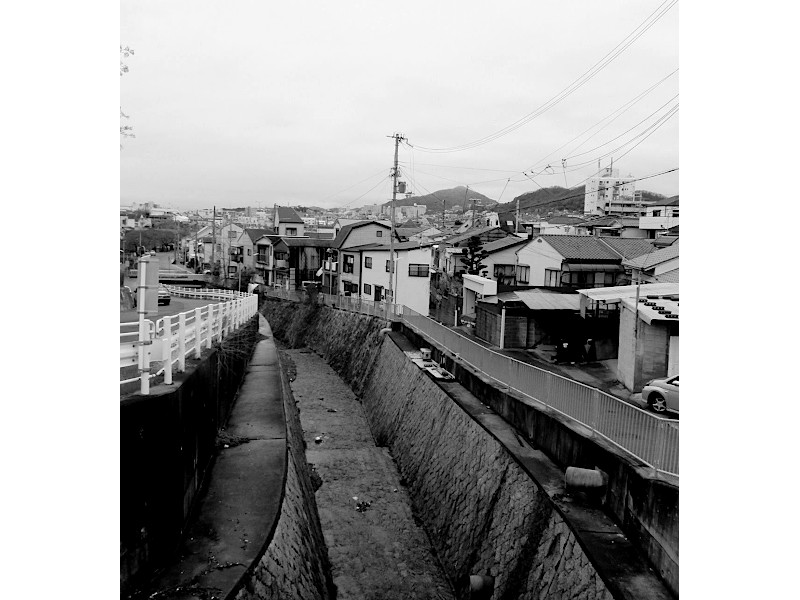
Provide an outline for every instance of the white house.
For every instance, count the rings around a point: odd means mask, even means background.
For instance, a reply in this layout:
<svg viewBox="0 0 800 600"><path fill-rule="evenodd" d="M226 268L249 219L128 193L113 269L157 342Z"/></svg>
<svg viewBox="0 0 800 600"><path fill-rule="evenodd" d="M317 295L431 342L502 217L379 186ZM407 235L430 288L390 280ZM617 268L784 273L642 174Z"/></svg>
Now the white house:
<svg viewBox="0 0 800 600"><path fill-rule="evenodd" d="M484 244L482 249L490 254L480 262L486 267L480 271L482 276L493 280L502 285L516 285L518 277L517 260L517 251L524 244L528 242L527 238L512 235L507 237ZM521 284L526 286L529 282L527 276L529 270L523 270Z"/></svg>
<svg viewBox="0 0 800 600"><path fill-rule="evenodd" d="M432 245L421 245L415 242L403 242L394 245L396 267L392 284L394 292L395 303L407 306L418 313L427 316L428 312L430 289L430 268L432 256ZM349 249L359 252L360 265L359 272L359 281L353 294L365 299L378 301L386 299L389 288L389 266L390 249L389 245L371 245Z"/></svg>
<svg viewBox="0 0 800 600"><path fill-rule="evenodd" d="M535 286L585 288L613 286L624 273L621 255L593 236L553 235L539 235L530 240L517 251L517 261L518 269L524 271L524 267L528 267L528 285Z"/></svg>
<svg viewBox="0 0 800 600"><path fill-rule="evenodd" d="M290 207L286 207L275 205L273 216L273 227L277 235L284 237L301 237L305 235L305 224L302 218L297 214L295 210Z"/></svg>

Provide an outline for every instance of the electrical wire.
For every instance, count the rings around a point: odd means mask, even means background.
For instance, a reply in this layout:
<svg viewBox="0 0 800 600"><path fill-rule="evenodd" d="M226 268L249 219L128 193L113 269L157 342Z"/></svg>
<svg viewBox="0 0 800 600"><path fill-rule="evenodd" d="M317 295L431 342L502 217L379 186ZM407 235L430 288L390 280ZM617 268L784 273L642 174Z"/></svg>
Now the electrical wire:
<svg viewBox="0 0 800 600"><path fill-rule="evenodd" d="M570 152L574 152L590 139L599 133L621 116L665 81L677 73L679 69L675 70L608 115L585 130L552 152L532 164L531 171L539 165L545 160L549 158L599 125L613 116L614 118Z"/></svg>
<svg viewBox="0 0 800 600"><path fill-rule="evenodd" d="M352 185L345 189L330 195L318 201L321 202L350 190L351 189L385 172L385 169L381 169L380 171Z"/></svg>
<svg viewBox="0 0 800 600"><path fill-rule="evenodd" d="M565 88L539 107L513 123L489 135L467 143L449 147L438 148L415 145L413 146L420 151L433 153L446 153L463 151L483 145L506 135L525 125L562 101L588 82L633 44L657 22L676 4L678 0L665 0L657 9L646 18L643 22L602 58Z"/></svg>
<svg viewBox="0 0 800 600"><path fill-rule="evenodd" d="M380 184L385 182L389 179L391 179L391 174L379 180L377 184L356 198L342 205L343 208L357 201L377 188Z"/></svg>

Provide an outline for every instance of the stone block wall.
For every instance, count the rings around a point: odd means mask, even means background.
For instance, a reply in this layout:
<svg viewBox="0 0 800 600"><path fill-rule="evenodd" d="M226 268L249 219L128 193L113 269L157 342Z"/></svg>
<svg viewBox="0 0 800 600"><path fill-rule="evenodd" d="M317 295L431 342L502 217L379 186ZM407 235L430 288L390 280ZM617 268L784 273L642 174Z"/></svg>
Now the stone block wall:
<svg viewBox="0 0 800 600"><path fill-rule="evenodd" d="M471 418L434 383L417 369L391 341L387 340L382 347L362 400L376 438L389 446L401 472L408 484L415 505L449 577L455 582L462 582L471 574L495 576L495 598L612 598L606 586L584 554L574 535L544 493L512 458L502 445Z"/></svg>
<svg viewBox="0 0 800 600"><path fill-rule="evenodd" d="M253 567L235 598L239 600L272 600L301 598L311 600L325 600L335 598L326 547L319 520L314 491L310 477L310 468L306 461L303 437L298 410L283 372L281 376L287 429L286 433L288 460L280 516L265 552Z"/></svg>

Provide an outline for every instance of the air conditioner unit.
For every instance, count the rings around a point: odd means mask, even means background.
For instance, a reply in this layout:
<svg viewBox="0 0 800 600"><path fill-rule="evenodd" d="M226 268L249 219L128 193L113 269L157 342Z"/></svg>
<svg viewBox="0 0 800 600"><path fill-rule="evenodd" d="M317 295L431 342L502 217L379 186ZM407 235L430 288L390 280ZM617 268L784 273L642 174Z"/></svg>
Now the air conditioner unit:
<svg viewBox="0 0 800 600"><path fill-rule="evenodd" d="M425 360L430 360L431 358L431 349L429 348L420 348L420 354L422 359Z"/></svg>

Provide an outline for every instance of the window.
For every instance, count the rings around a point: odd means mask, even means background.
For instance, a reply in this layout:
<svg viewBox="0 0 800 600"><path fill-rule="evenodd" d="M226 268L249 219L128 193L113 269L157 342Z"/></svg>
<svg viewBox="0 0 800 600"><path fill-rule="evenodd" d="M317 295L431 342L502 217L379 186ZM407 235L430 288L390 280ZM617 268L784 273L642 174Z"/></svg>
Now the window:
<svg viewBox="0 0 800 600"><path fill-rule="evenodd" d="M377 231L376 232L376 237L382 237L383 231L379 230Z"/></svg>
<svg viewBox="0 0 800 600"><path fill-rule="evenodd" d="M297 228L286 228L286 235L289 236L297 236Z"/></svg>
<svg viewBox="0 0 800 600"><path fill-rule="evenodd" d="M429 273L429 266L425 264L409 264L409 277L427 277Z"/></svg>
<svg viewBox="0 0 800 600"><path fill-rule="evenodd" d="M232 240L236 238L238 234L237 233L237 232L233 230L229 230L228 232L228 236L229 240Z"/></svg>
<svg viewBox="0 0 800 600"><path fill-rule="evenodd" d="M501 284L506 285L514 285L515 273L515 265L511 264L494 264L493 274L496 281Z"/></svg>
<svg viewBox="0 0 800 600"><path fill-rule="evenodd" d="M365 257L364 262L365 269L366 268L372 269L372 258L370 257Z"/></svg>
<svg viewBox="0 0 800 600"><path fill-rule="evenodd" d="M551 269L545 269L544 286L553 287L560 287L560 271Z"/></svg>
<svg viewBox="0 0 800 600"><path fill-rule="evenodd" d="M350 255L344 254L343 273L354 273L354 255Z"/></svg>
<svg viewBox="0 0 800 600"><path fill-rule="evenodd" d="M657 217L661 216L661 210L653 210L653 217Z"/></svg>
<svg viewBox="0 0 800 600"><path fill-rule="evenodd" d="M371 295L372 291L372 288L370 284L364 284L364 294L367 295Z"/></svg>
<svg viewBox="0 0 800 600"><path fill-rule="evenodd" d="M344 292L349 292L357 295L359 292L359 285L348 281L343 281L343 288Z"/></svg>
<svg viewBox="0 0 800 600"><path fill-rule="evenodd" d="M390 268L390 261L388 260L386 260L385 269L386 272L389 272Z"/></svg>
<svg viewBox="0 0 800 600"><path fill-rule="evenodd" d="M247 256L252 256L252 249L249 249L248 247L247 252Z"/></svg>
<svg viewBox="0 0 800 600"><path fill-rule="evenodd" d="M518 283L529 283L530 273L530 267L525 265L518 265L517 268L516 275Z"/></svg>

